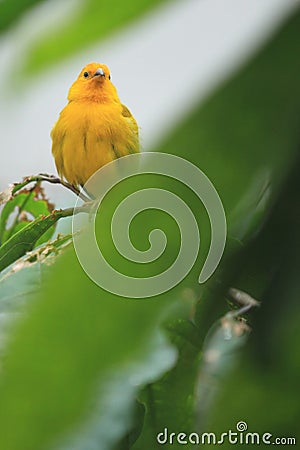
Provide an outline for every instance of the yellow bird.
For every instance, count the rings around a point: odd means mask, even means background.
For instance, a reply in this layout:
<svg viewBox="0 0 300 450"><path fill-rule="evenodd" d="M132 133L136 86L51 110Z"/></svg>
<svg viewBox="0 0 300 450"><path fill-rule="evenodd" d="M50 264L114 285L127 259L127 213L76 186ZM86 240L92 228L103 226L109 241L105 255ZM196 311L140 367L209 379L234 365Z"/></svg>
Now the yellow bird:
<svg viewBox="0 0 300 450"><path fill-rule="evenodd" d="M69 90L68 103L61 112L58 120L51 131L52 143L52 151L59 175L76 187L84 185L91 175L104 165L117 158L139 151L139 137L137 123L128 108L120 102L116 89L112 83L109 69L105 64L91 63L83 68L78 77Z"/></svg>

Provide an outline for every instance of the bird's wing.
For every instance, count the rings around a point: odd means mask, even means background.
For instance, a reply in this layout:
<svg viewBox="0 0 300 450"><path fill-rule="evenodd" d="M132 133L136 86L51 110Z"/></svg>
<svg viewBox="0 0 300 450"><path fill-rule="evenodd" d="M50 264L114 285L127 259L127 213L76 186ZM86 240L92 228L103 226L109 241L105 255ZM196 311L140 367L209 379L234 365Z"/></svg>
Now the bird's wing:
<svg viewBox="0 0 300 450"><path fill-rule="evenodd" d="M139 152L139 132L138 125L135 119L126 105L122 104L121 103L122 109L122 116L128 120L131 126L134 136L134 138L132 144L129 149L130 153L135 153Z"/></svg>

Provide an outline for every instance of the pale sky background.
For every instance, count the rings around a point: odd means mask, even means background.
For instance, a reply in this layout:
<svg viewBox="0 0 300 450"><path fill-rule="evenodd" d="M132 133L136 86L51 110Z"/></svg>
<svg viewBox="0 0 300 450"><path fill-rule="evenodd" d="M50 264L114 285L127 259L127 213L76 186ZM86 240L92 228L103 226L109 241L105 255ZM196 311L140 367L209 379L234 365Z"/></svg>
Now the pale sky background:
<svg viewBox="0 0 300 450"><path fill-rule="evenodd" d="M0 84L0 133L1 145L0 190L11 182L18 181L25 175L43 172L56 173L51 153L50 131L66 101L68 89L84 65L91 61L103 62L110 67L113 81L117 88L121 99L133 112L140 126L143 150L149 150L181 121L183 116L251 55L299 2L295 0L187 0L174 1L156 8L141 19L111 36L100 44L95 44L81 53L65 60L54 68L48 69L22 88L10 88L9 80L10 72L18 69L18 63L32 39L37 39L42 30L58 20L62 20L76 4L75 0L50 0L36 8L0 40L0 62L2 69ZM68 193L52 186L51 195L59 206L63 206L69 199Z"/></svg>

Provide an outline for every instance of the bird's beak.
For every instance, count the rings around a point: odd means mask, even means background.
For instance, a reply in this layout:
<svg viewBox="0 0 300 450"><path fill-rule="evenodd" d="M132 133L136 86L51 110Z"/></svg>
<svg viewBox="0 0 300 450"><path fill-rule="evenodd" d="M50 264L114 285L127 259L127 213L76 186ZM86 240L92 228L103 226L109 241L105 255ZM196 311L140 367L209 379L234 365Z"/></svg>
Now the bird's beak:
<svg viewBox="0 0 300 450"><path fill-rule="evenodd" d="M105 77L105 74L102 68L98 68L94 74L93 77L98 77L96 76Z"/></svg>

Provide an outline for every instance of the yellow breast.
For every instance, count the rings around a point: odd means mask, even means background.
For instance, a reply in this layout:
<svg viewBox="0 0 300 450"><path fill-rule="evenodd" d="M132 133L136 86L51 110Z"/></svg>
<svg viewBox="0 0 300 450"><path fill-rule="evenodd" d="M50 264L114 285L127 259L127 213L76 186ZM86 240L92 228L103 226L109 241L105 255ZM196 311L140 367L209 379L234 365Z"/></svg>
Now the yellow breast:
<svg viewBox="0 0 300 450"><path fill-rule="evenodd" d="M139 151L139 140L137 123L127 108L120 103L111 103L107 104L75 102L71 101L62 111L58 120L51 133L53 143L52 150L59 175L75 186L84 185L91 175L104 165L117 158Z"/></svg>

